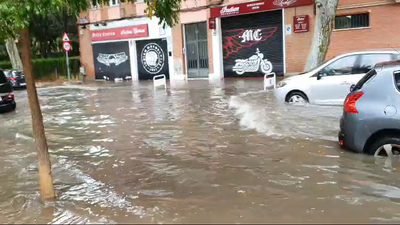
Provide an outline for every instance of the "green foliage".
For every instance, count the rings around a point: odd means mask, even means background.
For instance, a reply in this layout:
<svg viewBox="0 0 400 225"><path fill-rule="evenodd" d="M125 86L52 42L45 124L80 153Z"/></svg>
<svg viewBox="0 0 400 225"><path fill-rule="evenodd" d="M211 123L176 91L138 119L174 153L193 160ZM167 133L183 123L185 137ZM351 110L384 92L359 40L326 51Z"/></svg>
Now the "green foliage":
<svg viewBox="0 0 400 225"><path fill-rule="evenodd" d="M36 79L47 80L51 80L56 78L56 74L61 77L67 77L67 73L66 60L65 58L48 58L46 59L40 59L32 60L33 68L33 74ZM80 65L79 57L70 57L70 71L73 76L79 74L79 69ZM0 69L11 69L12 67L11 62L0 62Z"/></svg>
<svg viewBox="0 0 400 225"><path fill-rule="evenodd" d="M68 9L68 15L78 16L81 11L86 11L89 7L91 3L87 0L0 0L0 39L4 40L11 37L15 38L20 29L29 27L32 16L38 16L45 17L49 14L59 12L65 9ZM185 0L144 0L148 7L146 10L150 17L155 16L160 18L160 24L172 26L178 22L178 17L180 9L180 3ZM94 5L97 2L101 4L108 4L109 0L90 0ZM135 2L135 0L121 0L121 2Z"/></svg>
<svg viewBox="0 0 400 225"><path fill-rule="evenodd" d="M37 59L32 61L33 65L33 74L36 79L51 79L55 77L55 76L57 72L58 76L62 76L66 77L67 73L66 58L49 58L47 59ZM70 61L70 70L71 74L78 74L80 65L79 64L79 57L71 57L69 63Z"/></svg>
<svg viewBox="0 0 400 225"><path fill-rule="evenodd" d="M45 15L52 11L58 11L66 3L62 0L22 0L24 1L16 0L0 0L0 39L4 40L10 37L15 37L18 31L29 26L29 22L30 18L33 14L38 15ZM79 1L85 1L83 0L76 0Z"/></svg>
<svg viewBox="0 0 400 225"><path fill-rule="evenodd" d="M9 61L10 60L8 55L7 52L0 52L0 62Z"/></svg>
<svg viewBox="0 0 400 225"><path fill-rule="evenodd" d="M3 69L11 69L12 67L12 65L10 61L3 61L5 62L0 62L0 68Z"/></svg>
<svg viewBox="0 0 400 225"><path fill-rule="evenodd" d="M44 16L33 15L30 20L29 29L31 41L31 52L33 58L43 58L52 57L59 52L64 53L62 49L62 37L64 32L66 32L71 40L72 50L69 54L72 55L79 55L78 31L76 23L77 23L77 18L74 16L68 15L68 9L64 7L61 11L54 12Z"/></svg>
<svg viewBox="0 0 400 225"><path fill-rule="evenodd" d="M180 7L182 0L161 0L163 1L157 0L145 0L145 4L146 3L148 7L145 11L149 15L150 19L153 15L159 18L160 18L160 24L172 26L178 23Z"/></svg>

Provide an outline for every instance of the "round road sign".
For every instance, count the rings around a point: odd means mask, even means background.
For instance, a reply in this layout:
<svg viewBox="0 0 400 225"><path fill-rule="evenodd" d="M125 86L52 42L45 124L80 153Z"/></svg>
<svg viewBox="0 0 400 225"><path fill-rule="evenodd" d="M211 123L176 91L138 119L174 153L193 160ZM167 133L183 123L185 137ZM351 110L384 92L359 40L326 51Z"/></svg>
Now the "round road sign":
<svg viewBox="0 0 400 225"><path fill-rule="evenodd" d="M68 42L63 42L63 47L64 51L68 51L67 52L71 50L71 44Z"/></svg>

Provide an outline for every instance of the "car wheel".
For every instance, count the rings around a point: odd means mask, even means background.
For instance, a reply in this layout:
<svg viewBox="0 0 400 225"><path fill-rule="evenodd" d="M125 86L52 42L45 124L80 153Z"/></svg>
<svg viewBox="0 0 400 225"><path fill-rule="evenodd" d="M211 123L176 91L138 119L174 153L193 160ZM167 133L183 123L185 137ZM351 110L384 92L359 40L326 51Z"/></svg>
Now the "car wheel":
<svg viewBox="0 0 400 225"><path fill-rule="evenodd" d="M291 93L287 96L286 101L287 102L291 104L304 104L308 103L308 99L307 98L303 93L299 92L293 92Z"/></svg>
<svg viewBox="0 0 400 225"><path fill-rule="evenodd" d="M396 137L384 137L379 139L368 148L366 153L373 155L377 157L392 157L395 155L400 155L400 138Z"/></svg>

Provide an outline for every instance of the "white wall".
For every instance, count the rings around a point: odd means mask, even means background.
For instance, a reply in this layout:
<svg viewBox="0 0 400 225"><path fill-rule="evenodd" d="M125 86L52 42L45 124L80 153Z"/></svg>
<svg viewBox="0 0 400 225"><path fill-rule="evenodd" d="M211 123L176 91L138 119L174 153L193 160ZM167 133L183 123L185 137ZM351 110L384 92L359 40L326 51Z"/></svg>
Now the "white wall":
<svg viewBox="0 0 400 225"><path fill-rule="evenodd" d="M223 64L222 39L221 19L220 18L216 18L216 29L211 32L213 32L212 41L213 64L214 68L214 73L209 75L209 79L212 80L218 80L224 78Z"/></svg>

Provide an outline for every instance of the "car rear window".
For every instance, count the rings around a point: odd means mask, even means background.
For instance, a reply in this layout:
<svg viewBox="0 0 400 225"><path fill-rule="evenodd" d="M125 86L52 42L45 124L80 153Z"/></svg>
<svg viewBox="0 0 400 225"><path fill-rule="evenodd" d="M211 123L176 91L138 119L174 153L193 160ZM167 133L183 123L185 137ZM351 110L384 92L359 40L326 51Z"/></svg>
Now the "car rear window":
<svg viewBox="0 0 400 225"><path fill-rule="evenodd" d="M15 71L14 70L13 75L18 76L20 76L24 74L20 71Z"/></svg>
<svg viewBox="0 0 400 225"><path fill-rule="evenodd" d="M367 74L363 76L355 86L353 89L353 92L361 89L364 85L370 81L375 77L377 73L375 69L371 69L373 70L370 70Z"/></svg>
<svg viewBox="0 0 400 225"><path fill-rule="evenodd" d="M3 71L1 69L0 72L0 84L7 83L8 81L8 80Z"/></svg>

